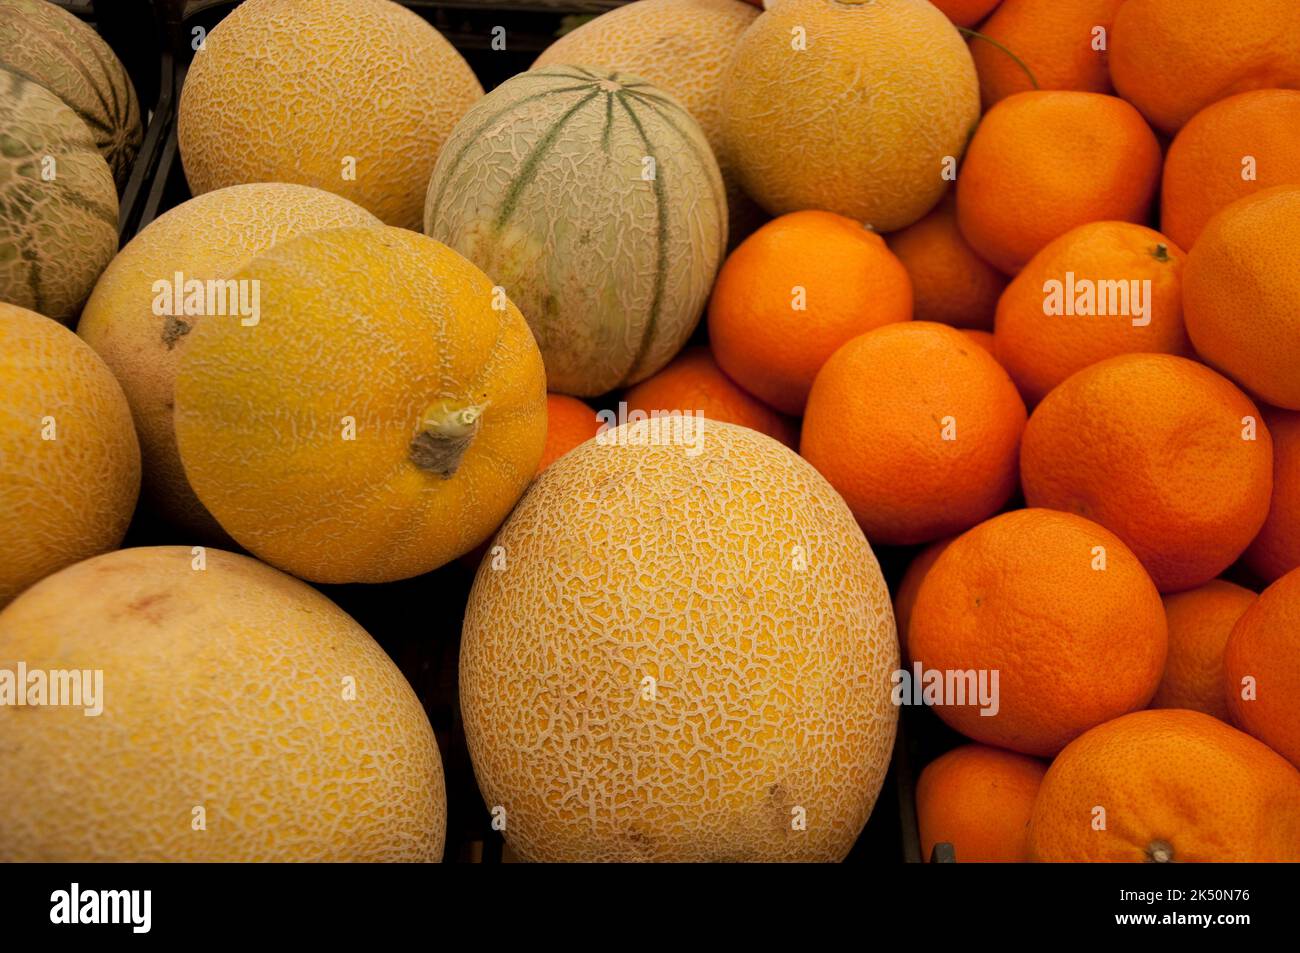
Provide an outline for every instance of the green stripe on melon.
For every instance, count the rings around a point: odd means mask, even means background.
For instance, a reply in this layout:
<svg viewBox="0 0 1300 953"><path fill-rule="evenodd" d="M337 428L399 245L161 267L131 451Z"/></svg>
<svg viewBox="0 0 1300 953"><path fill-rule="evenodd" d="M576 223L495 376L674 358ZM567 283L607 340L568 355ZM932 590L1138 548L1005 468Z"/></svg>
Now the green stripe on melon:
<svg viewBox="0 0 1300 953"><path fill-rule="evenodd" d="M74 15L45 0L0 0L0 66L45 87L66 103L89 128L119 187L124 185L144 134L135 90L124 67L100 36Z"/></svg>
<svg viewBox="0 0 1300 953"><path fill-rule="evenodd" d="M702 311L726 245L727 218L725 194L717 163L697 123L672 96L634 75L563 64L522 74L507 81L469 110L444 146L429 184L425 209L424 232L458 250L493 278L525 315L544 354L549 390L591 397L641 380L665 366L690 337ZM654 159L654 177L644 177L647 156Z"/></svg>
<svg viewBox="0 0 1300 953"><path fill-rule="evenodd" d="M112 174L85 125L70 108L47 89L11 72L0 68L0 299L70 324L116 251L118 203Z"/></svg>

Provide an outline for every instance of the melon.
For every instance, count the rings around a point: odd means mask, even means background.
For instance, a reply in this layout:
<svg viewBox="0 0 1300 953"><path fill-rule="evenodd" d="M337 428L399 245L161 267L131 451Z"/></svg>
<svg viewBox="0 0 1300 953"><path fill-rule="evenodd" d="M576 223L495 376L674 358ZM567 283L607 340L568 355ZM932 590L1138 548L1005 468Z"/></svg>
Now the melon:
<svg viewBox="0 0 1300 953"><path fill-rule="evenodd" d="M541 349L551 391L591 397L642 380L661 368L680 350L696 326L726 246L727 214L720 171L699 125L672 96L632 74L569 65L534 70L509 79L469 111L448 140L428 185L424 231L461 252L495 280L524 313Z"/></svg>
<svg viewBox="0 0 1300 953"><path fill-rule="evenodd" d="M70 564L119 546L130 521L140 486L140 455L126 398L106 364L71 331L49 318L10 304L0 303L0 608L30 584Z"/></svg>
<svg viewBox="0 0 1300 953"><path fill-rule="evenodd" d="M834 861L846 856L871 812L888 766L898 717L889 690L900 655L889 598L875 556L842 499L812 467L780 443L747 428L706 420L698 431L679 415L624 424L570 451L540 475L493 542L502 551L479 568L463 624L459 678L461 709L475 774L486 805L503 823L506 842L521 858L537 861Z"/></svg>
<svg viewBox="0 0 1300 953"><path fill-rule="evenodd" d="M387 224L419 229L424 191L440 149L456 122L484 92L467 63L437 30L411 11L390 0L244 0L212 30L190 66L181 93L178 118L178 145L190 190L196 194L239 183L277 181L310 185L339 194L369 210Z"/></svg>
<svg viewBox="0 0 1300 953"><path fill-rule="evenodd" d="M929 0L779 0L742 37L723 83L722 112L727 153L745 191L774 216L803 209L821 209L849 216L883 233L903 228L922 218L943 197L980 115L979 85L972 57L959 31Z"/></svg>
<svg viewBox="0 0 1300 953"><path fill-rule="evenodd" d="M119 189L125 184L144 133L135 90L122 63L96 31L75 16L47 0L0 0L0 66L45 87L70 106L88 127L101 154L108 163Z"/></svg>
<svg viewBox="0 0 1300 953"><path fill-rule="evenodd" d="M100 274L117 249L118 200L112 174L84 122L53 93L13 72L0 68L0 211L0 299L66 323L73 321Z"/></svg>
<svg viewBox="0 0 1300 953"><path fill-rule="evenodd" d="M446 824L445 786L437 743L421 704L399 670L361 626L315 589L254 560L214 549L161 547L122 550L76 564L32 587L0 614L0 667L12 674L22 659L28 671L92 673L76 681L92 691L66 705L31 708L0 706L0 861L83 862L236 861L437 861L442 856Z"/></svg>
<svg viewBox="0 0 1300 953"><path fill-rule="evenodd" d="M145 495L161 515L199 541L221 542L225 535L189 487L176 445L172 417L175 373L193 325L206 318L208 281L223 279L275 243L320 229L381 224L377 218L346 199L308 186L283 183L258 183L227 187L193 198L154 220L115 257L99 280L81 315L77 333L99 353L123 385L141 442ZM185 287L205 290L197 298L185 293ZM172 289L164 297L155 284L160 281ZM181 294L175 294L179 274Z"/></svg>
<svg viewBox="0 0 1300 953"><path fill-rule="evenodd" d="M189 334L176 376L174 427L188 482L225 531L257 557L304 578L320 582L386 582L427 572L476 547L502 522L536 471L546 438L546 389L541 356L523 317L482 272L449 248L418 233L383 225L322 230L281 242L230 275L237 284L261 288L258 319L232 317L201 320Z"/></svg>
<svg viewBox="0 0 1300 953"><path fill-rule="evenodd" d="M576 64L630 72L641 76L673 95L697 120L717 159L726 188L731 243L736 244L764 220L760 209L742 192L731 171L722 133L721 80L741 35L759 16L759 9L743 0L637 0L596 17L558 39L539 55L532 68Z"/></svg>

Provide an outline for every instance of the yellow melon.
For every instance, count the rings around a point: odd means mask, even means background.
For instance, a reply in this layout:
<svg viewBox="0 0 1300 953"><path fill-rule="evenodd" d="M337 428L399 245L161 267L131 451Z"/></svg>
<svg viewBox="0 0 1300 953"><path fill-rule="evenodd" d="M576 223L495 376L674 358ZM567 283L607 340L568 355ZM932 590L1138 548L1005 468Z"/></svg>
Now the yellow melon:
<svg viewBox="0 0 1300 953"><path fill-rule="evenodd" d="M52 320L14 305L0 303L0 608L35 581L66 566L119 546L130 521L140 485L140 455L128 405L117 381L101 359L72 332Z"/></svg>
<svg viewBox="0 0 1300 953"><path fill-rule="evenodd" d="M312 4L299 0L245 0L213 29L190 66L181 94L178 119L179 146L188 183L195 194L238 183L280 181L312 185L349 198L391 225L419 229L425 189L442 144L461 116L483 93L469 66L444 37L418 15L389 0L340 0Z"/></svg>
<svg viewBox="0 0 1300 953"><path fill-rule="evenodd" d="M330 229L283 241L232 274L232 280L261 289L258 320L233 317L203 320L191 332L176 375L174 422L180 455L190 484L209 511L235 540L268 563L320 582L384 582L428 572L478 545L501 523L536 471L546 437L546 389L540 353L521 314L476 267L439 242L401 228L376 226Z"/></svg>
<svg viewBox="0 0 1300 953"><path fill-rule="evenodd" d="M699 124L714 153L726 186L730 243L736 244L762 222L762 212L741 190L732 173L724 145L721 98L722 77L742 33L756 20L760 10L743 0L637 0L596 17L561 37L540 54L531 68L577 64L635 73L676 97Z"/></svg>
<svg viewBox="0 0 1300 953"><path fill-rule="evenodd" d="M926 0L781 0L764 13L743 36L723 84L722 113L728 154L744 189L774 216L802 209L826 209L861 221L882 232L900 229L922 218L941 198L978 118L980 102L976 70L965 42L946 16Z"/></svg>
<svg viewBox="0 0 1300 953"><path fill-rule="evenodd" d="M844 502L815 470L787 448L754 430L709 420L696 432L679 416L626 424L578 446L541 473L494 541L502 553L480 567L466 612L460 658L460 696L468 745L484 803L503 820L506 842L529 860L839 860L848 853L871 811L888 765L898 714L890 699L890 677L900 657L889 600L875 557Z"/></svg>
<svg viewBox="0 0 1300 953"><path fill-rule="evenodd" d="M77 706L0 707L0 861L431 861L441 859L447 822L444 782L437 744L421 704L395 665L359 624L313 588L251 559L216 550L160 547L123 550L77 564L37 584L0 614L0 670L36 672L91 672Z"/></svg>
<svg viewBox="0 0 1300 953"><path fill-rule="evenodd" d="M145 494L166 519L202 540L217 541L224 535L190 489L177 451L172 420L174 379L190 330L209 308L206 292L209 281L223 279L275 243L309 232L334 227L381 224L377 218L344 198L307 186L279 183L237 185L203 194L167 212L142 231L110 262L85 307L77 329L79 335L101 355L123 385L141 442ZM222 298L212 298L215 314L229 308Z"/></svg>

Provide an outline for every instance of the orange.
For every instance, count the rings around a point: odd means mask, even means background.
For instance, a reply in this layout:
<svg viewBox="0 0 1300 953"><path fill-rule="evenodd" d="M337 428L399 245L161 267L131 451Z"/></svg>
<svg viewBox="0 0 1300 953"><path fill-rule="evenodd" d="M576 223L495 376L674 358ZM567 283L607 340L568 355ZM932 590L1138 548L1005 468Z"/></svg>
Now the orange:
<svg viewBox="0 0 1300 953"><path fill-rule="evenodd" d="M955 539L925 575L912 612L908 637L913 665L946 673L985 673L987 689L995 688L996 705L956 704L963 699L948 696L935 712L952 727L975 740L1033 755L1050 756L1090 727L1146 705L1156 689L1165 660L1167 641L1165 614L1158 593L1136 556L1110 531L1077 515L1040 509L1023 509L999 515Z"/></svg>
<svg viewBox="0 0 1300 953"><path fill-rule="evenodd" d="M1300 88L1300 5L1293 0L1127 0L1115 19L1111 41L1110 71L1119 94L1133 103L1155 127L1171 134L1177 131L1201 109L1226 97L1250 90L1275 87Z"/></svg>
<svg viewBox="0 0 1300 953"><path fill-rule="evenodd" d="M957 27L972 27L998 6L1000 0L933 0L933 5L939 8Z"/></svg>
<svg viewBox="0 0 1300 953"><path fill-rule="evenodd" d="M1038 91L1015 94L994 106L979 125L958 176L957 206L959 229L978 254L1003 271L1013 275L1053 239L1079 225L1102 220L1145 221L1160 171L1161 153L1156 138L1136 110L1120 99L1095 93L1069 91Z"/></svg>
<svg viewBox="0 0 1300 953"><path fill-rule="evenodd" d="M974 329L961 329L961 332L968 340L987 351L991 354L995 354L995 338L993 333L989 331Z"/></svg>
<svg viewBox="0 0 1300 953"><path fill-rule="evenodd" d="M736 385L721 371L707 346L690 347L657 374L629 389L625 395L628 411L679 410L685 412L702 412L706 418L744 426L768 435L793 449L797 448L797 428L792 420L774 411Z"/></svg>
<svg viewBox="0 0 1300 953"><path fill-rule="evenodd" d="M1108 93L1112 90L1103 35L1095 32L1098 28L1109 32L1116 13L1125 0L1006 0L978 31L986 38L972 37L969 42L979 78L982 101L986 109L1010 95L1034 89L1030 72L1041 90L1071 90ZM1029 72L1015 61L1018 57Z"/></svg>
<svg viewBox="0 0 1300 953"><path fill-rule="evenodd" d="M805 412L800 452L841 493L872 543L907 544L926 542L967 529L997 511L1016 489L1016 456L1026 417L1025 407L1009 377L992 356L952 328L926 321L892 324L856 338L837 350L818 375Z"/></svg>
<svg viewBox="0 0 1300 953"><path fill-rule="evenodd" d="M1178 133L1167 153L1163 174L1161 229L1184 248L1191 248L1213 214L1240 198L1273 186L1300 184L1300 90L1268 89L1243 93L1214 103L1195 115Z"/></svg>
<svg viewBox="0 0 1300 953"><path fill-rule="evenodd" d="M718 276L708 308L708 325L713 354L722 370L743 388L783 413L801 415L816 373L841 343L884 324L911 320L913 297L907 271L878 235L851 219L825 211L800 211L781 216L758 229L729 255Z"/></svg>
<svg viewBox="0 0 1300 953"><path fill-rule="evenodd" d="M547 393L547 427L543 453L537 469L539 474L557 459L575 447L596 435L601 426L601 422L592 408L581 400L566 395Z"/></svg>
<svg viewBox="0 0 1300 953"><path fill-rule="evenodd" d="M1224 657L1226 697L1233 722L1268 745L1295 765L1300 766L1300 573L1300 569L1290 572L1267 588L1237 622L1230 635Z"/></svg>
<svg viewBox="0 0 1300 953"><path fill-rule="evenodd" d="M1105 525L1135 551L1163 593L1199 586L1220 574L1242 553L1261 527L1267 514L1272 480L1272 440L1253 402L1230 382L1196 362L1171 355L1137 354L1114 357L1074 374L1046 396L1029 419L1021 452L1021 478L1027 504L1074 512Z"/></svg>
<svg viewBox="0 0 1300 953"><path fill-rule="evenodd" d="M936 842L953 844L956 862L1023 862L1028 860L1027 841L1029 817L1047 766L1028 756L972 743L952 750L928 764L918 778L915 797L923 860L929 861Z"/></svg>
<svg viewBox="0 0 1300 953"><path fill-rule="evenodd" d="M957 226L955 199L950 195L922 220L887 237L887 244L907 270L912 284L914 301L913 316L915 320L939 322L961 328L991 329L998 298L1008 281L1003 275L977 255L962 236Z"/></svg>
<svg viewBox="0 0 1300 953"><path fill-rule="evenodd" d="M1300 412L1264 408L1263 415L1274 442L1274 467L1272 496L1268 515L1263 527L1243 557L1248 567L1268 583L1300 566Z"/></svg>
<svg viewBox="0 0 1300 953"><path fill-rule="evenodd" d="M906 661L908 657L907 640L907 632L913 607L922 582L934 563L951 542L952 538L946 538L932 543L920 551L912 560L899 583L894 599L893 605L902 658Z"/></svg>
<svg viewBox="0 0 1300 953"><path fill-rule="evenodd" d="M1151 702L1151 708L1179 708L1200 711L1225 721L1230 720L1225 699L1223 655L1232 627L1240 617L1256 600L1256 593L1217 578L1198 588L1165 596L1164 601L1169 631L1169 652L1161 682Z"/></svg>
<svg viewBox="0 0 1300 953"><path fill-rule="evenodd" d="M1265 402L1290 410L1300 410L1300 266L1300 186L1278 186L1238 200L1210 219L1189 256L1184 274L1184 313L1189 337L1200 356Z"/></svg>
<svg viewBox="0 0 1300 953"><path fill-rule="evenodd" d="M1172 241L1145 226L1124 222L1095 222L1070 230L1042 249L1010 284L997 305L995 354L1031 405L1041 400L1051 389L1073 373L1106 358L1129 352L1161 352L1192 356L1183 323L1180 278L1185 255Z"/></svg>
<svg viewBox="0 0 1300 953"><path fill-rule="evenodd" d="M1300 860L1300 773L1266 746L1218 720L1199 712L1172 709L1135 712L1090 730L1061 752L1048 770L1033 809L1029 830L1030 855L1036 861L1187 862L1255 862Z"/></svg>

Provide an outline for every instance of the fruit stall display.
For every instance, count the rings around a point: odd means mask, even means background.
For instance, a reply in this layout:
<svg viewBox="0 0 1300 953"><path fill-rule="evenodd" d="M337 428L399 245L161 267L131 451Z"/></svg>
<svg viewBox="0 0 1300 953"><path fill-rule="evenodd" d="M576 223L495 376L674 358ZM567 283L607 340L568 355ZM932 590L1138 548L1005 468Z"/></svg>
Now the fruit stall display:
<svg viewBox="0 0 1300 953"><path fill-rule="evenodd" d="M0 0L0 777L0 860L767 861L1300 861L1300 5L1282 0L525 0L506 3L369 0Z"/></svg>

